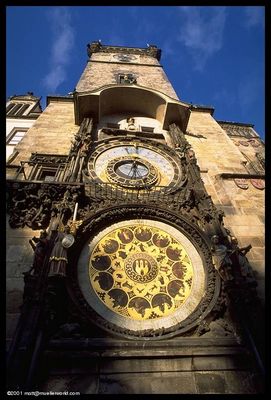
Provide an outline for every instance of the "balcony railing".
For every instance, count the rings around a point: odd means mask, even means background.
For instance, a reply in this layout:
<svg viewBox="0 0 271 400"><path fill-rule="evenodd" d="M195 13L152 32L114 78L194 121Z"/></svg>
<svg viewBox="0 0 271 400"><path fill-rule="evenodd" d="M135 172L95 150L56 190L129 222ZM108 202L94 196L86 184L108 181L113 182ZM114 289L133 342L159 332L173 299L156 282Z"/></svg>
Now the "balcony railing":
<svg viewBox="0 0 271 400"><path fill-rule="evenodd" d="M88 196L92 198L101 199L125 203L164 203L168 204L174 203L178 203L184 200L185 189L180 189L173 191L173 187L161 186L155 186L147 188L136 188L122 189L118 186L114 184L106 183L100 183L95 182L91 183L85 183L85 191Z"/></svg>

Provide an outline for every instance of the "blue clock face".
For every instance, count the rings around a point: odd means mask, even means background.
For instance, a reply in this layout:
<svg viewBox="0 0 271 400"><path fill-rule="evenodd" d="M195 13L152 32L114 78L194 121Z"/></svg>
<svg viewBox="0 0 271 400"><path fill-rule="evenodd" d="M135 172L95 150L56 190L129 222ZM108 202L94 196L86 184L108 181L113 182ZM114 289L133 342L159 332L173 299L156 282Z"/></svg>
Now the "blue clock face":
<svg viewBox="0 0 271 400"><path fill-rule="evenodd" d="M130 179L138 179L147 176L149 171L147 167L147 166L140 162L135 159L136 160L128 160L116 166L115 171L119 176L124 177Z"/></svg>

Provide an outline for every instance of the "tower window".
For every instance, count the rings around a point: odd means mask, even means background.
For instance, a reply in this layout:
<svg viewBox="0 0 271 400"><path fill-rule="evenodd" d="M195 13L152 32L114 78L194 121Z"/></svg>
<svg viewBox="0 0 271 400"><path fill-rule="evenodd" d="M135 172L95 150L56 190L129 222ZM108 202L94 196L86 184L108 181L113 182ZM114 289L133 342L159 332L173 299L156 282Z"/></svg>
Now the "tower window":
<svg viewBox="0 0 271 400"><path fill-rule="evenodd" d="M143 132L147 132L151 133L154 132L154 127L150 127L142 126L141 128Z"/></svg>
<svg viewBox="0 0 271 400"><path fill-rule="evenodd" d="M36 179L39 180L41 180L49 182L55 181L56 179L57 168L44 168L43 166L40 172L40 173Z"/></svg>
<svg viewBox="0 0 271 400"><path fill-rule="evenodd" d="M15 146L21 141L25 134L27 130L28 129L22 130L24 129L18 129L14 128L7 138L6 144Z"/></svg>
<svg viewBox="0 0 271 400"><path fill-rule="evenodd" d="M6 114L9 116L22 116L27 109L29 108L29 104L22 104L20 103L16 104L12 103L14 104L9 104L6 109Z"/></svg>
<svg viewBox="0 0 271 400"><path fill-rule="evenodd" d="M136 78L134 74L119 74L118 77L118 83L121 84L132 84L136 83Z"/></svg>
<svg viewBox="0 0 271 400"><path fill-rule="evenodd" d="M67 156L61 155L55 155L36 153L32 153L29 161L23 161L33 168L29 172L28 177L25 179L31 180L35 180L48 182L59 181L63 180L64 171L67 165L66 160L67 162Z"/></svg>
<svg viewBox="0 0 271 400"><path fill-rule="evenodd" d="M23 104L25 105L22 105L18 112L17 111L16 115L23 115L25 111L29 108L29 105L27 104Z"/></svg>
<svg viewBox="0 0 271 400"><path fill-rule="evenodd" d="M22 105L20 104L15 104L15 106L10 110L8 114L11 115L16 115L17 113L20 109Z"/></svg>
<svg viewBox="0 0 271 400"><path fill-rule="evenodd" d="M6 108L6 114L7 114L12 110L15 105L14 103L10 103Z"/></svg>
<svg viewBox="0 0 271 400"><path fill-rule="evenodd" d="M107 123L107 126L108 128L119 129L120 125L117 123Z"/></svg>

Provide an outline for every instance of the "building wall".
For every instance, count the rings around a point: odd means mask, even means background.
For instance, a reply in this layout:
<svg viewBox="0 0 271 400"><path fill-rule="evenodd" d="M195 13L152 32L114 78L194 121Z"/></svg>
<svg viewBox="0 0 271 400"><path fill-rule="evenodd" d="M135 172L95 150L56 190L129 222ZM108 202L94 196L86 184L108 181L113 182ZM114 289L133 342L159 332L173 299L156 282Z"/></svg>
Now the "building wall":
<svg viewBox="0 0 271 400"><path fill-rule="evenodd" d="M16 164L22 160L28 160L33 152L52 154L68 154L70 149L72 139L79 128L74 122L74 106L73 101L68 101L59 99L56 101L51 101L50 103L36 121L35 126L29 130L25 136L16 148L20 152L16 160Z"/></svg>
<svg viewBox="0 0 271 400"><path fill-rule="evenodd" d="M258 373L252 370L251 360L242 347L236 345L236 341L231 338L216 337L211 339L195 338L179 338L167 341L148 343L123 341L117 345L116 340L107 340L108 347L104 346L101 357L95 349L78 352L74 351L72 361L62 352L55 354L49 351L44 355L43 362L45 367L50 368L50 374L43 382L40 391L60 391L79 392L83 394L249 394L262 393L263 389ZM138 356L144 347L144 353Z"/></svg>
<svg viewBox="0 0 271 400"><path fill-rule="evenodd" d="M23 131L27 130L34 125L34 124L36 120L30 119L10 118L8 118L6 122L6 140L11 133L11 132L23 130ZM13 151L15 147L14 145L7 145L6 148L6 160L8 160L8 159L13 152Z"/></svg>
<svg viewBox="0 0 271 400"><path fill-rule="evenodd" d="M28 241L34 236L39 236L33 230L27 227L15 229L11 229L7 218L6 225L6 300L6 333L7 345L8 347L15 332L16 327L20 314L20 310L23 300L23 293L24 287L23 272L27 271L31 268L33 261L33 251Z"/></svg>
<svg viewBox="0 0 271 400"><path fill-rule="evenodd" d="M35 122L35 126L31 127L16 148L19 153L13 163L17 165L22 161L27 161L30 157L32 152L51 154L68 154L70 149L72 138L79 128L74 123L74 103L60 100L51 102ZM14 333L18 319L22 302L22 297L24 285L23 272L27 271L31 268L33 261L33 251L28 241L34 236L39 237L39 231L32 231L29 227L14 229L10 228L7 220L7 255L6 264L7 282L6 286L7 306L7 335L8 343Z"/></svg>
<svg viewBox="0 0 271 400"><path fill-rule="evenodd" d="M197 138L187 135L186 137L192 146L196 154L198 164L202 172L202 178L205 184L206 189L211 196L214 203L217 208L225 212L224 224L238 240L240 247L250 244L253 246L252 250L246 255L254 271L258 284L258 293L262 302L264 302L265 291L264 282L265 254L264 250L265 242L265 215L264 211L265 203L265 190L256 189L250 182L247 190L243 190L236 185L233 179L226 179L220 176L224 173L241 174L248 174L242 162L246 161L240 150L240 146L236 146L227 134L209 113L200 111L196 111L191 113L187 129L188 133L204 136ZM250 149L245 151L253 151Z"/></svg>

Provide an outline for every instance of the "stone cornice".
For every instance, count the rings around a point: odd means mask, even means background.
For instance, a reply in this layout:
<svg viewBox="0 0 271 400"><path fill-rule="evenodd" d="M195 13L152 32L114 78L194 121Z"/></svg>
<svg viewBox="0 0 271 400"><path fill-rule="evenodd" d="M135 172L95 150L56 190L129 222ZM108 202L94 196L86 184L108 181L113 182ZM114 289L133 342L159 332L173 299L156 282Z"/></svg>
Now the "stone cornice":
<svg viewBox="0 0 271 400"><path fill-rule="evenodd" d="M254 125L255 124L244 123L231 121L217 120L216 119L217 123L221 124L234 125L245 127L252 127L253 129Z"/></svg>
<svg viewBox="0 0 271 400"><path fill-rule="evenodd" d="M47 106L51 103L49 102L55 101L72 102L74 101L73 96L70 95L66 96L58 95L54 95L56 96L47 96L46 101L46 106Z"/></svg>
<svg viewBox="0 0 271 400"><path fill-rule="evenodd" d="M159 64L158 65L154 64L138 63L129 62L125 63L126 62L110 61L94 60L90 60L89 58L88 62L95 63L115 64L119 64L121 65L126 64L130 65L143 66L156 67L163 68L163 65Z"/></svg>
<svg viewBox="0 0 271 400"><path fill-rule="evenodd" d="M87 45L87 52L89 57L91 57L91 54L96 52L111 53L117 53L134 54L145 55L150 56L155 58L159 61L161 57L161 49L159 49L154 45L150 45L146 48L125 47L121 46L110 46L104 45L99 41L95 41L90 44Z"/></svg>
<svg viewBox="0 0 271 400"><path fill-rule="evenodd" d="M239 173L222 173L218 175L217 176L223 179L234 179L238 178L243 179L265 179L265 174L257 174Z"/></svg>
<svg viewBox="0 0 271 400"><path fill-rule="evenodd" d="M191 104L190 108L192 112L193 111L207 112L210 113L212 116L213 114L215 109L213 107L209 106L201 105Z"/></svg>
<svg viewBox="0 0 271 400"><path fill-rule="evenodd" d="M35 113L35 116L34 113L30 113L33 115L21 115L17 116L17 115L8 116L6 119L6 121L9 121L13 119L18 120L34 120L38 118L42 113L43 112L38 112L40 113Z"/></svg>

